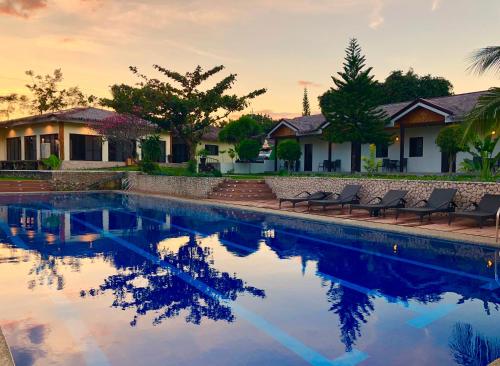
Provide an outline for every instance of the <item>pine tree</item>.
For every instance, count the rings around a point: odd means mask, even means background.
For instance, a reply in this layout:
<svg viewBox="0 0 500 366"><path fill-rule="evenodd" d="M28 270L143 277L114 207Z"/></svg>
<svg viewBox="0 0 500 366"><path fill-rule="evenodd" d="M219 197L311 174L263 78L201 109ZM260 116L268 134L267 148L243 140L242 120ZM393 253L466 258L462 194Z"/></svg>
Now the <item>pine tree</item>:
<svg viewBox="0 0 500 366"><path fill-rule="evenodd" d="M339 77L331 76L335 86L320 96L320 105L322 112L329 124L324 133L324 138L330 142L341 143L345 142L364 143L387 143L390 135L383 129L388 121L386 114L378 108L378 85L371 74L372 68L365 65L365 57L361 52L361 48L356 39L351 39L347 48L342 71L338 73Z"/></svg>
<svg viewBox="0 0 500 366"><path fill-rule="evenodd" d="M303 103L303 111L302 115L304 116L308 116L311 114L310 111L310 107L308 95L307 90L307 88L304 88Z"/></svg>

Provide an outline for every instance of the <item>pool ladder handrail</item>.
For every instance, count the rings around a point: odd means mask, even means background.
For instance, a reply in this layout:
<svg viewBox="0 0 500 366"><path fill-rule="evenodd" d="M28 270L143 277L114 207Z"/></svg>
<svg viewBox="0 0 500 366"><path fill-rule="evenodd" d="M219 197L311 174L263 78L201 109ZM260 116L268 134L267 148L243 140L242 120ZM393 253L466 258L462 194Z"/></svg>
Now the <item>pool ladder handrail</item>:
<svg viewBox="0 0 500 366"><path fill-rule="evenodd" d="M498 243L499 237L499 228L500 212L500 207L497 211L496 216L496 243Z"/></svg>

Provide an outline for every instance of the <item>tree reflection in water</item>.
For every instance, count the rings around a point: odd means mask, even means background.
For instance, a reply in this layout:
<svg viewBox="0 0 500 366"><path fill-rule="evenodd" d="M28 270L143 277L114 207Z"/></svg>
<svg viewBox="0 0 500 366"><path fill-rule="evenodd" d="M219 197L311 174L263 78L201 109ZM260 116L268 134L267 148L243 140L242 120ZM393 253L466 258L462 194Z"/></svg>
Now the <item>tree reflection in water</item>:
<svg viewBox="0 0 500 366"><path fill-rule="evenodd" d="M460 365L465 366L480 366L487 365L500 357L500 341L495 338L489 338L479 333L474 331L473 327L469 324L463 323L455 323L449 343L450 350L455 362Z"/></svg>
<svg viewBox="0 0 500 366"><path fill-rule="evenodd" d="M142 265L107 278L99 288L81 292L81 296L96 296L102 293L109 292L114 295L113 306L122 309L135 309L136 314L130 324L135 327L139 317L143 316L152 311L160 314L154 317L152 325L158 325L165 319L179 316L184 311L188 312L185 319L187 323L200 324L203 318L232 322L235 318L230 306L219 300L200 291L173 274L169 270L145 261ZM164 253L163 260L186 273L196 280L202 282L213 289L223 297L230 300L236 300L239 294L247 293L257 297L264 298L265 294L264 290L246 285L244 281L226 272L221 272L213 268L213 260L210 248L202 248L197 242L194 236L190 235L188 242L180 247L176 253L169 251Z"/></svg>
<svg viewBox="0 0 500 366"><path fill-rule="evenodd" d="M346 352L351 352L357 338L361 336L360 327L361 323L366 323L369 317L374 310L374 306L371 300L367 295L339 285L332 282L327 293L328 301L331 305L329 310L337 314L339 318L341 335L340 340L345 346Z"/></svg>

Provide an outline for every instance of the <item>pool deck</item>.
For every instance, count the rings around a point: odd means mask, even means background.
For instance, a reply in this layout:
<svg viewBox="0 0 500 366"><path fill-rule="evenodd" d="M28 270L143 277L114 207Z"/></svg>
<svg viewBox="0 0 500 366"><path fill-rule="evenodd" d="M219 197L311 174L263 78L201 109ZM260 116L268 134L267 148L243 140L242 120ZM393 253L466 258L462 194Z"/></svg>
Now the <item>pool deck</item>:
<svg viewBox="0 0 500 366"><path fill-rule="evenodd" d="M13 366L14 364L11 353L4 336L0 327L0 365L5 366Z"/></svg>
<svg viewBox="0 0 500 366"><path fill-rule="evenodd" d="M490 221L481 228L477 227L473 221L458 218L453 221L452 225L448 225L448 216L433 215L430 222L425 218L421 224L416 215L401 214L396 222L394 212L388 211L386 217L370 217L367 211L356 210L350 215L347 206L344 210L334 209L324 211L320 209L308 212L306 204L298 204L295 209L288 205L284 204L280 210L278 200L247 200L243 201L214 199L215 198L198 199L170 196L148 192L134 191L129 191L125 193L149 196L153 196L199 204L215 205L223 207L244 209L264 213L268 213L303 219L334 223L350 226L383 230L412 235L418 235L449 240L500 248L500 243L495 242L495 223Z"/></svg>
<svg viewBox="0 0 500 366"><path fill-rule="evenodd" d="M253 209L265 210L271 212L287 213L294 216L309 219L319 219L349 225L366 227L426 236L436 237L451 240L455 240L500 247L495 241L495 224L491 221L480 228L472 221L465 219L457 218L448 226L448 216L433 215L431 221L426 218L421 222L415 215L407 214L401 214L396 222L394 212L388 211L386 217L371 217L367 211L355 210L350 215L347 207L342 210L338 209L330 209L325 211L318 209L309 212L306 204L298 204L295 208L285 203L280 210L278 200L226 201L218 199L209 199L205 201L221 203L225 205L238 206Z"/></svg>

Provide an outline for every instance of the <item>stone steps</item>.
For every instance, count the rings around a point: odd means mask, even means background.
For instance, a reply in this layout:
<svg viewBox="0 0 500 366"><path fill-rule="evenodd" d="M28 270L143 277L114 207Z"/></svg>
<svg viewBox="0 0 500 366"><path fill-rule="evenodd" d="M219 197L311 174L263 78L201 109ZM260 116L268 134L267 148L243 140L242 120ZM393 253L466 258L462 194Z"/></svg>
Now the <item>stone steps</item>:
<svg viewBox="0 0 500 366"><path fill-rule="evenodd" d="M226 180L213 190L213 191L208 197L213 198L227 200L268 200L276 198L272 191L267 185L264 180Z"/></svg>
<svg viewBox="0 0 500 366"><path fill-rule="evenodd" d="M53 190L53 186L50 181L40 180L20 180L18 181L15 180L11 181L0 181L0 193L3 192L9 193L10 192L32 192L49 191Z"/></svg>

